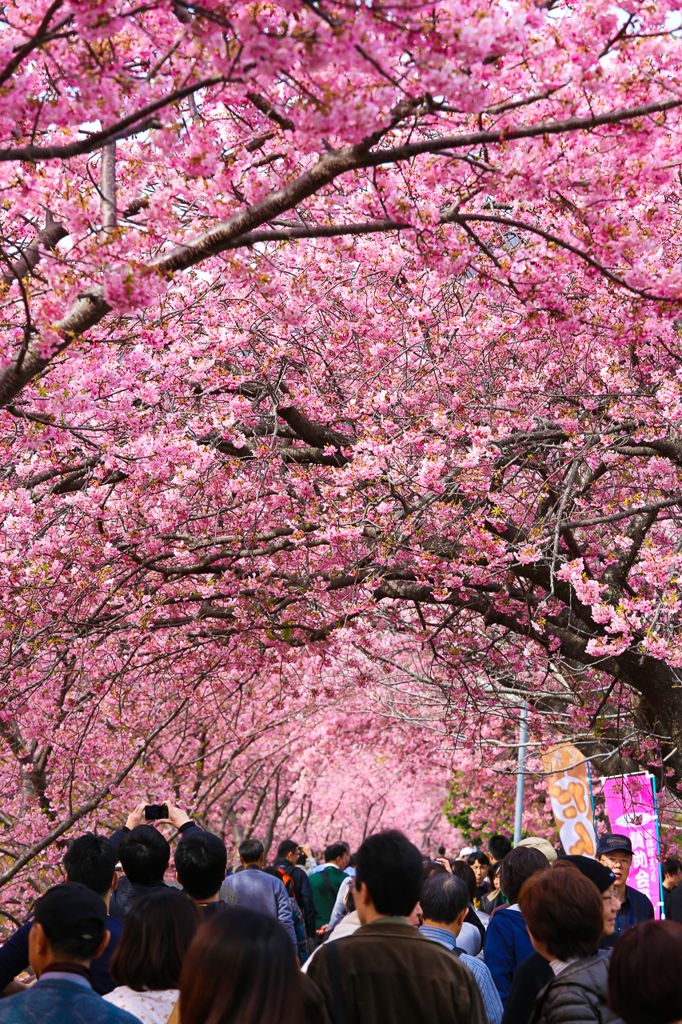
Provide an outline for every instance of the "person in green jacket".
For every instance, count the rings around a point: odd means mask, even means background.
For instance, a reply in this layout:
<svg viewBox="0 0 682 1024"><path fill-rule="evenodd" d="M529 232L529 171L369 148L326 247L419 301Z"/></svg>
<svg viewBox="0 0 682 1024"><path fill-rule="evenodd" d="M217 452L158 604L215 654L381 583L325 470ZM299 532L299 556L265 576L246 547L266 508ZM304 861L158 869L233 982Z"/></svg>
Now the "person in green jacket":
<svg viewBox="0 0 682 1024"><path fill-rule="evenodd" d="M346 845L339 842L326 847L324 854L325 863L321 870L314 871L310 877L310 882L316 914L316 924L318 932L326 927L329 923L340 885L346 878L344 871L348 864L350 858Z"/></svg>

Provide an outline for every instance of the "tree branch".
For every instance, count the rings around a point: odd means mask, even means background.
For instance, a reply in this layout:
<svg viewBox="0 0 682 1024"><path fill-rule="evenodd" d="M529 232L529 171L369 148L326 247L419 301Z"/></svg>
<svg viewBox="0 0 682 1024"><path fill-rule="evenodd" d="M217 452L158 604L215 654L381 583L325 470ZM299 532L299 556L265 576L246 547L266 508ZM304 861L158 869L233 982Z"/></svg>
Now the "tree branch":
<svg viewBox="0 0 682 1024"><path fill-rule="evenodd" d="M133 756L115 777L88 800L82 804L66 819L30 847L15 861L13 865L0 875L0 888L13 878L36 856L58 839L83 817L97 808L109 793L111 788L119 786L135 766L150 744L180 713L190 700L189 696L161 723L149 735L137 749Z"/></svg>
<svg viewBox="0 0 682 1024"><path fill-rule="evenodd" d="M10 270L1 276L4 283L10 285L16 280L21 280L35 269L42 258L41 246L44 250L53 250L59 241L68 234L63 225L55 221L51 212L47 210L45 226L31 242L15 263L11 265Z"/></svg>
<svg viewBox="0 0 682 1024"><path fill-rule="evenodd" d="M98 132L92 133L85 138L69 144L43 147L32 145L18 148L0 149L0 162L18 161L35 162L53 159L64 159L92 152L101 148L109 142L139 133L152 127L160 127L158 120L150 116L167 106L201 89L222 83L224 80L223 76L215 76L191 84L145 106L135 113Z"/></svg>
<svg viewBox="0 0 682 1024"><path fill-rule="evenodd" d="M371 153L368 142L325 153L316 164L291 182L251 206L247 207L180 246L156 256L146 264L147 269L164 275L191 267L232 247L234 241L296 206L348 171L409 159L421 153L432 152L583 130L645 116L682 105L682 100L677 98L630 108L625 108L585 118L574 118L497 132L480 132L460 136L430 140ZM45 356L41 341L29 343L21 365L14 363L5 369L0 377L0 406L4 406L16 396L28 382L48 365L53 356L68 347L75 339L100 322L111 309L103 297L103 287L96 286L81 294L65 317L53 326L64 341ZM97 148L109 141L123 128L145 114L202 87L218 83L222 78L203 80L177 92L111 127L69 147L52 147L42 150L33 147L3 152L16 154L13 158L27 160L61 156Z"/></svg>

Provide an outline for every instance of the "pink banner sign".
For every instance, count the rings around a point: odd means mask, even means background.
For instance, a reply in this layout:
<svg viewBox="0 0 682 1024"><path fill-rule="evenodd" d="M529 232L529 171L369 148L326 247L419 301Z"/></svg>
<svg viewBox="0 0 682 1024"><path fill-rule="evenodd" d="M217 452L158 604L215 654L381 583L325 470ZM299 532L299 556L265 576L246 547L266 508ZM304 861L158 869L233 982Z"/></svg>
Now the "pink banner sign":
<svg viewBox="0 0 682 1024"><path fill-rule="evenodd" d="M648 896L653 905L656 918L661 918L661 891L659 857L659 828L653 776L647 773L602 779L607 811L610 820L612 833L629 836L633 850L633 860L628 880L629 885Z"/></svg>

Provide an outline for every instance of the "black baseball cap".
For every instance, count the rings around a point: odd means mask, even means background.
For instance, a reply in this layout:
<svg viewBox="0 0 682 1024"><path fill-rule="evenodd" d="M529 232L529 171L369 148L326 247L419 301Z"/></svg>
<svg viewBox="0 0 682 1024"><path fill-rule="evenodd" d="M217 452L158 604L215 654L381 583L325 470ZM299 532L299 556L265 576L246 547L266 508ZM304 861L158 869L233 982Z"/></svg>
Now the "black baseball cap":
<svg viewBox="0 0 682 1024"><path fill-rule="evenodd" d="M633 853L632 844L629 837L621 834L607 834L599 838L597 845L596 852L598 856L617 850L622 850L632 855Z"/></svg>
<svg viewBox="0 0 682 1024"><path fill-rule="evenodd" d="M586 877L595 884L602 894L615 882L615 875L606 866L591 858L580 855L567 855L563 860L572 863Z"/></svg>
<svg viewBox="0 0 682 1024"><path fill-rule="evenodd" d="M58 943L65 940L80 939L88 941L100 942L105 934L107 919L107 910L103 899L83 884L70 882L58 885L48 890L37 903L34 915L34 921L41 924L50 942Z"/></svg>

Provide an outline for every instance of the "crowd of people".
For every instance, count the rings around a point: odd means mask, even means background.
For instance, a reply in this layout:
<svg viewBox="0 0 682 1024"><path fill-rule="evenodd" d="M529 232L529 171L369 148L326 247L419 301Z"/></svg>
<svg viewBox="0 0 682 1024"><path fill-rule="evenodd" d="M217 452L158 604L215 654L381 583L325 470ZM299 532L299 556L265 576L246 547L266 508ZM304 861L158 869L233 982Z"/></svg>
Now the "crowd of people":
<svg viewBox="0 0 682 1024"><path fill-rule="evenodd" d="M558 854L547 840L530 836L513 847L507 836L492 835L487 850L466 848L455 858L425 856L402 833L392 830L368 836L353 855L346 842L330 844L318 864L309 848L292 839L281 842L269 867L263 843L250 837L239 845L239 865L230 871L225 843L169 803L166 818L150 823L141 804L110 838L88 833L71 841L63 860L65 880L39 897L27 921L0 947L0 1024L387 1024L682 1024L682 865L672 858L661 865L668 920L656 921L650 900L627 884L633 855L628 837L615 834L600 837L596 859ZM159 827L165 824L173 830L174 851ZM168 876L172 854L174 880Z"/></svg>

